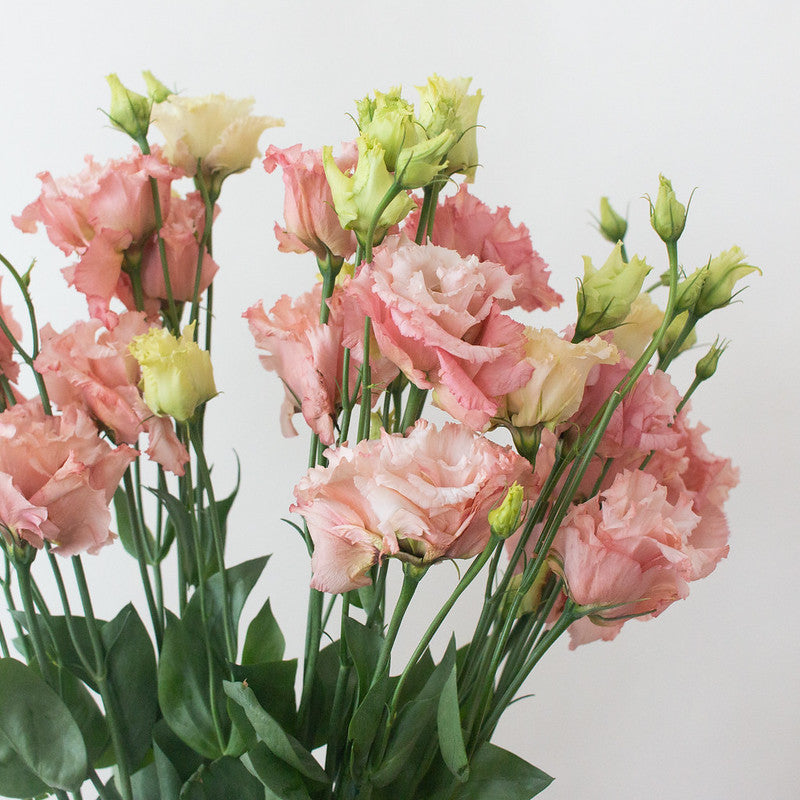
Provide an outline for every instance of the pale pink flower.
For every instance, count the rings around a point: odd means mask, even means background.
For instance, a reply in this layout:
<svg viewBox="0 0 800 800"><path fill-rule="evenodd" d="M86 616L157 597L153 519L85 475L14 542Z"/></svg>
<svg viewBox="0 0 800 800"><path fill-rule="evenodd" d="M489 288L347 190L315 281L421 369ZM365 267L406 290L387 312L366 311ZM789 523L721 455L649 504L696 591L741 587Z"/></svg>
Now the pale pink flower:
<svg viewBox="0 0 800 800"><path fill-rule="evenodd" d="M9 381L13 383L17 381L19 373L19 365L14 359L16 353L12 344L3 331L0 329L0 372L6 376ZM0 298L0 316L11 333L18 342L22 336L22 328L13 316L11 307L3 303ZM0 285L2 282L2 277L0 277Z"/></svg>
<svg viewBox="0 0 800 800"><path fill-rule="evenodd" d="M326 325L319 321L323 285L319 284L293 301L288 295L282 296L267 314L261 301L244 312L257 348L265 353L259 357L265 369L276 372L284 383L285 397L281 412L281 429L284 436L298 435L292 423L292 415L301 410L308 425L327 446L335 442L334 420L341 402L341 388L343 380L341 289L337 286L328 302L330 312ZM397 368L372 348L370 356L373 403L385 387L397 374ZM358 346L351 351L349 386L352 394L362 358L362 348Z"/></svg>
<svg viewBox="0 0 800 800"><path fill-rule="evenodd" d="M87 155L87 168L77 176L55 181L47 171L39 174L42 190L38 199L26 207L13 221L23 232L34 232L39 222L44 225L51 241L66 254L77 253L81 260L61 270L70 284L86 296L91 316L102 320L109 328L116 324L116 315L108 309L112 297L119 296L130 306L132 300L129 277L122 272L125 253L129 250L137 256L156 228L150 177L156 179L163 216L169 215L171 182L184 174L165 162L156 148L151 155L144 155L136 148L129 158L111 161L105 165L98 165Z"/></svg>
<svg viewBox="0 0 800 800"><path fill-rule="evenodd" d="M0 414L0 512L2 525L21 538L40 548L46 539L55 545L54 551L66 557L85 551L94 553L113 540L114 535L109 528L111 520L109 504L123 474L137 453L125 444L115 448L99 437L97 429L87 415L77 407L69 406L61 416L47 416L38 399L18 404Z"/></svg>
<svg viewBox="0 0 800 800"><path fill-rule="evenodd" d="M344 446L326 452L328 467L313 467L295 488L296 503L291 509L304 517L315 546L312 558L313 586L325 592L344 592L370 583L369 568L386 555L425 565L442 558L470 558L483 550L491 537L487 513L500 502L514 480L526 486L530 485L530 465L509 448L500 446L457 423L447 423L440 431L425 420L417 422L407 437L382 432L380 440L365 440L352 448Z"/></svg>
<svg viewBox="0 0 800 800"><path fill-rule="evenodd" d="M524 310L547 309L561 304L563 298L548 285L549 273L547 264L533 248L529 230L523 223L515 227L509 219L509 207L500 207L494 212L485 204L469 192L466 183L462 183L457 193L444 199L436 209L431 240L433 244L455 250L464 257L475 255L481 260L501 264L510 275L518 277L513 286L513 297L499 300L501 310L520 305ZM404 229L413 239L421 216L418 208L405 220Z"/></svg>
<svg viewBox="0 0 800 800"><path fill-rule="evenodd" d="M477 429L484 427L495 413L502 396L526 383L532 372L524 357L525 339L523 326L500 312L497 299L512 299L514 281L500 265L481 261L475 256L464 258L454 251L430 244L419 246L402 237L391 236L375 252L372 264L365 266L345 288L345 295L351 302L345 304L345 344L349 346L361 340L364 314L371 318L373 331L382 354L396 365L418 388L434 390L434 402L456 418Z"/></svg>
<svg viewBox="0 0 800 800"><path fill-rule="evenodd" d="M189 302L193 301L200 240L203 234L205 223L205 206L201 196L197 191L183 198L172 197L170 211L160 232L161 237L164 241L173 299L179 302ZM152 237L145 246L142 258L141 275L143 293L146 299L167 300L167 295L162 265L156 236ZM198 297L209 287L219 268L206 250L203 256ZM220 211L216 206L215 215Z"/></svg>
<svg viewBox="0 0 800 800"><path fill-rule="evenodd" d="M626 466L633 466L633 462L644 457L652 450L676 447L678 436L672 425L680 395L667 374L659 370L652 371L648 368L639 378L633 388L614 412L597 449L597 454L605 458L619 458L624 460ZM624 358L616 364L598 366L587 383L580 408L571 421L581 427L587 426L634 363L628 358Z"/></svg>
<svg viewBox="0 0 800 800"><path fill-rule="evenodd" d="M148 433L148 456L175 474L182 475L184 465L189 457L185 447L178 439L169 419L155 416L145 404L138 387L141 377L139 365L128 349L131 339L148 331L149 326L141 312L127 312L120 315L118 326L112 331L102 330L100 321L77 322L61 334L57 334L48 324L41 331L42 344L40 353L35 361L35 368L43 375L50 398L62 409L75 404L80 405L102 425L113 433L115 441L136 445L140 434Z"/></svg>
<svg viewBox="0 0 800 800"><path fill-rule="evenodd" d="M673 504L667 500L667 487L660 485L653 476L639 470L626 470L618 475L610 487L597 496L571 509L558 531L552 547L557 570L564 576L567 593L578 605L598 607L593 616L601 626L592 638L614 639L625 620L619 618L634 615L656 617L671 603L688 595L688 582L694 578L689 549L689 540L698 523L698 517L692 510L692 497L687 494L678 496ZM572 646L588 641L593 629L582 627L580 641L573 639Z"/></svg>
<svg viewBox="0 0 800 800"><path fill-rule="evenodd" d="M305 253L311 251L321 260L325 259L328 252L335 257L347 259L356 251L356 240L353 231L342 228L335 210L330 189L323 167L321 151L302 150L302 145L298 144L285 149L269 145L263 163L266 171L271 174L278 165L282 168L285 189L284 208L284 228L276 221L274 230L281 252ZM343 146L343 153L335 162L344 173L354 168L357 160L357 151L353 142Z"/></svg>

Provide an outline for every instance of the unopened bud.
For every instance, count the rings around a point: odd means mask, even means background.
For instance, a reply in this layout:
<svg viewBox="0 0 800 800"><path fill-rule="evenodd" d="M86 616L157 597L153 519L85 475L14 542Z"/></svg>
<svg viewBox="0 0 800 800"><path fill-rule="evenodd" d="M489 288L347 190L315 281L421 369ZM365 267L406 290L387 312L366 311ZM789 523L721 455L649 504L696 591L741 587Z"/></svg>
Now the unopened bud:
<svg viewBox="0 0 800 800"><path fill-rule="evenodd" d="M607 197L602 197L600 201L600 217L598 221L599 230L602 236L613 244L623 240L627 231L627 221L616 212L611 206Z"/></svg>
<svg viewBox="0 0 800 800"><path fill-rule="evenodd" d="M684 229L686 218L686 208L677 199L670 181L661 174L659 178L660 185L655 205L650 204L651 224L661 239L665 242L674 242L679 239Z"/></svg>
<svg viewBox="0 0 800 800"><path fill-rule="evenodd" d="M720 345L718 337L706 355L697 362L695 369L696 378L700 381L705 381L712 377L716 371L720 357L729 344L724 339Z"/></svg>
<svg viewBox="0 0 800 800"><path fill-rule="evenodd" d="M151 100L126 88L119 79L117 75L113 73L105 76L111 90L111 102L108 116L113 125L137 140L146 136L149 127L151 108Z"/></svg>
<svg viewBox="0 0 800 800"><path fill-rule="evenodd" d="M505 539L515 532L519 526L519 521L524 495L523 488L515 481L508 490L502 503L488 513L488 519L492 533L496 536Z"/></svg>
<svg viewBox="0 0 800 800"><path fill-rule="evenodd" d="M170 90L161 82L148 70L142 72L142 74L150 97L153 103L161 103L174 93Z"/></svg>

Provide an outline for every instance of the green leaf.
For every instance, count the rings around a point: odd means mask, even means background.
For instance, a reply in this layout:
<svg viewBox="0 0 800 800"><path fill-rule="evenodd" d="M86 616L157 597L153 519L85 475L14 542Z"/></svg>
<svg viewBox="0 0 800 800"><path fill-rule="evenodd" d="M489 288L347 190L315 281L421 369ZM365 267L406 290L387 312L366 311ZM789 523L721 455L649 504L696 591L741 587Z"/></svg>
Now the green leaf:
<svg viewBox="0 0 800 800"><path fill-rule="evenodd" d="M137 558L137 551L134 536L134 531L127 500L127 493L123 487L119 486L114 493L113 501L119 538L125 550L135 558ZM146 527L144 532L145 540L145 560L149 564L157 563L157 546L151 532Z"/></svg>
<svg viewBox="0 0 800 800"><path fill-rule="evenodd" d="M218 572L205 582L206 614L211 645L211 656L209 660L201 612L199 592L195 592L188 604L182 619L172 618L165 631L158 671L158 696L164 718L179 737L206 758L217 759L225 754L225 743L218 740L211 701L210 682L217 686L215 711L222 723L223 733L227 739L228 719L222 682L228 671L224 640L222 575ZM226 570L232 618L235 631L245 602L267 563L268 555L242 563Z"/></svg>
<svg viewBox="0 0 800 800"><path fill-rule="evenodd" d="M367 761L372 744L384 718L390 691L388 667L370 689L352 716L348 728L348 738L352 741L353 759L357 769L363 768Z"/></svg>
<svg viewBox="0 0 800 800"><path fill-rule="evenodd" d="M137 771L131 777L131 783L134 797L138 800L166 800L162 794L156 765L152 761Z"/></svg>
<svg viewBox="0 0 800 800"><path fill-rule="evenodd" d="M45 795L50 793L48 786L39 779L25 764L20 757L11 747L5 736L0 735L0 791L3 797L14 798L28 798L39 795Z"/></svg>
<svg viewBox="0 0 800 800"><path fill-rule="evenodd" d="M58 683L59 693L81 731L87 751L88 763L95 766L108 746L110 739L109 731L104 717L91 694L77 678L65 669L57 667L58 671Z"/></svg>
<svg viewBox="0 0 800 800"><path fill-rule="evenodd" d="M347 645L358 675L360 697L365 697L370 687L384 639L380 632L361 623L351 617L344 617L344 635Z"/></svg>
<svg viewBox="0 0 800 800"><path fill-rule="evenodd" d="M106 650L105 664L111 691L115 696L126 757L132 770L137 770L150 748L152 730L158 715L157 682L156 662L152 642L143 623L132 604L127 604L114 619L104 625L101 631L101 637Z"/></svg>
<svg viewBox="0 0 800 800"><path fill-rule="evenodd" d="M440 750L444 762L453 774L461 781L465 781L469 775L469 763L464 743L458 698L457 677L456 666L454 662L453 667L440 695L437 710L437 727Z"/></svg>
<svg viewBox="0 0 800 800"><path fill-rule="evenodd" d="M259 780L251 774L240 760L227 757L223 757L209 764L201 766L184 785L179 795L182 800L264 800L264 790Z"/></svg>
<svg viewBox="0 0 800 800"><path fill-rule="evenodd" d="M285 639L272 612L270 600L268 598L248 627L242 654L242 664L252 664L282 660L285 650Z"/></svg>
<svg viewBox="0 0 800 800"><path fill-rule="evenodd" d="M464 783L458 784L454 791L450 788L432 796L429 800L485 800L490 797L494 800L530 800L549 786L553 779L542 771L510 752L486 742L479 750L471 762L469 779Z"/></svg>
<svg viewBox="0 0 800 800"><path fill-rule="evenodd" d="M339 668L339 659L340 645L339 641L335 641L323 648L318 655L313 679L309 714L310 722L310 728L313 738L309 745L312 749L321 746L330 739L331 715L334 700ZM346 689L346 697L353 697L357 681L355 672L350 671L350 681Z"/></svg>
<svg viewBox="0 0 800 800"><path fill-rule="evenodd" d="M446 683L454 668L456 651L454 638L450 642L441 662L434 669L415 699L405 705L398 715L397 723L382 762L373 773L373 780L376 786L383 786L395 779L408 763L409 756L414 750L416 743L422 738L433 740L435 721L438 710L439 698Z"/></svg>
<svg viewBox="0 0 800 800"><path fill-rule="evenodd" d="M191 776L203 763L202 757L195 751L184 743L169 727L166 721L162 717L153 728L153 739L155 762L158 769L165 768L165 777L170 775L163 762L167 762L177 775L179 786L186 782Z"/></svg>
<svg viewBox="0 0 800 800"><path fill-rule="evenodd" d="M181 500L167 491L148 487L149 491L159 499L167 513L168 519L165 531L170 535L166 538L177 535L178 546L181 551L181 561L185 581L193 586L198 586L197 564L194 545L192 520L189 512ZM204 563L208 563L213 543L207 543L208 546L203 548L206 555ZM168 553L162 545L162 550L158 555L160 561Z"/></svg>
<svg viewBox="0 0 800 800"><path fill-rule="evenodd" d="M254 694L259 704L287 731L291 732L295 730L296 724L295 680L297 669L297 659L282 661L272 661L258 664L232 665L231 670L236 681L246 682Z"/></svg>
<svg viewBox="0 0 800 800"><path fill-rule="evenodd" d="M263 743L242 757L243 761L252 774L258 778L265 788L267 800L311 800L309 793L301 774L271 752L267 746Z"/></svg>
<svg viewBox="0 0 800 800"><path fill-rule="evenodd" d="M33 669L11 658L1 658L0 663L0 742L14 751L26 768L48 786L68 790L75 790L82 784L88 769L86 750L80 730L63 701ZM4 792L6 787L0 786L0 792Z"/></svg>
<svg viewBox="0 0 800 800"><path fill-rule="evenodd" d="M243 708L258 737L274 755L303 775L319 783L328 784L329 780L323 769L308 751L293 737L284 731L282 727L260 706L252 690L240 683L225 681L224 686L226 694Z"/></svg>
<svg viewBox="0 0 800 800"><path fill-rule="evenodd" d="M429 649L426 649L421 657L410 670L402 689L398 700L397 707L402 708L405 704L418 695L430 677L435 668L435 664L432 657ZM400 676L391 678L393 692Z"/></svg>

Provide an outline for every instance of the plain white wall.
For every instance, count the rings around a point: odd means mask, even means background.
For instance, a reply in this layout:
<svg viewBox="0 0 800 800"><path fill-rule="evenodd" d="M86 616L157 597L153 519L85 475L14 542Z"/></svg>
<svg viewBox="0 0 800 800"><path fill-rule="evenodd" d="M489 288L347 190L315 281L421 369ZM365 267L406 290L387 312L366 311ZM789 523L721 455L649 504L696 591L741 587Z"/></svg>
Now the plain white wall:
<svg viewBox="0 0 800 800"><path fill-rule="evenodd" d="M42 319L62 328L85 313L83 299L68 291L58 271L66 262L43 236L22 236L8 218L38 195L37 171L66 175L79 171L85 152L103 159L129 151L126 138L110 129L97 109L109 106L104 74L114 71L134 89L144 68L192 96L214 92L256 97L256 112L286 117L286 129L266 132L261 144L320 146L352 137L354 101L375 89L423 83L428 74L471 75L484 93L475 193L491 205L510 205L514 222L526 221L566 303L542 323L559 328L573 316L574 281L584 253L602 259L607 249L591 227L588 213L604 193L622 210L630 203L629 251L649 256L658 270L665 262L660 244L649 228L644 193L655 193L660 170L671 177L681 198L696 186L680 260L690 269L736 243L764 270L738 304L714 316L701 332L701 342L720 334L733 340L715 379L696 396L693 418L709 424L708 445L741 467L741 485L730 499L731 555L714 574L656 621L628 624L614 644L597 643L570 653L563 642L543 661L525 688L536 696L511 707L496 740L557 777L545 796L551 800L797 798L800 652L794 614L800 547L795 519L798 477L798 358L794 345L798 296L798 97L800 10L791 2L678 0L669 3L581 0L554 2L463 2L340 3L150 0L131 3L44 1L6 10L0 32L0 198L0 250L20 266L37 257L33 287ZM258 595L270 594L294 655L301 652L308 568L298 537L281 521L305 461L306 439L283 440L276 425L281 392L277 379L261 370L240 312L261 297L270 305L281 293L298 294L314 279L312 259L277 254L271 225L282 216L282 182L256 165L225 185L214 250L221 267L216 289L216 375L223 395L212 403L210 446L221 491L234 480L234 449L243 464L242 490L231 521L231 561L275 552ZM101 615L113 614L129 597L140 598L134 566L118 546L87 560ZM444 564L414 605L407 629L425 625L429 609L457 576ZM460 607L454 625L464 637L477 607L473 598ZM401 657L414 645L410 634L399 643Z"/></svg>

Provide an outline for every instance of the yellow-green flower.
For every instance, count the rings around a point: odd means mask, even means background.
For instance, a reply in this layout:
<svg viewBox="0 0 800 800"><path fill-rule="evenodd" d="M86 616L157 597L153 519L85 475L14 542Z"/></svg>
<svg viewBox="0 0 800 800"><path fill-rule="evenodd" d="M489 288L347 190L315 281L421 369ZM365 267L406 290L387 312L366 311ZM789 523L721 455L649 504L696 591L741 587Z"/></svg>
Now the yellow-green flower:
<svg viewBox="0 0 800 800"><path fill-rule="evenodd" d="M575 341L580 341L600 332L614 328L623 323L630 313L631 305L640 293L644 279L651 269L644 261L635 256L628 262L624 261L621 254L621 243L618 243L603 266L598 270L593 267L591 260L588 256L584 256L584 278L580 285L577 295L578 317L575 336Z"/></svg>
<svg viewBox="0 0 800 800"><path fill-rule="evenodd" d="M400 96L400 87L394 87L386 94L376 91L374 99L367 97L357 103L359 115L358 125L361 134L377 141L384 148L384 156L387 168L390 172L394 172L398 156L404 148L412 147L420 140L420 133L424 136L424 132L419 129L414 120L414 107Z"/></svg>
<svg viewBox="0 0 800 800"><path fill-rule="evenodd" d="M202 349L193 340L194 323L185 327L180 338L176 338L166 329L152 328L146 333L134 338L129 345L129 350L140 365L142 374L141 386L145 403L157 416L169 415L179 422L185 422L192 418L198 406L206 402L217 394L209 352Z"/></svg>
<svg viewBox="0 0 800 800"><path fill-rule="evenodd" d="M519 526L519 521L524 495L523 488L515 480L509 488L501 504L488 512L488 521L492 532L495 536L506 538L515 532Z"/></svg>
<svg viewBox="0 0 800 800"><path fill-rule="evenodd" d="M126 88L115 73L105 76L111 90L111 100L108 117L114 126L136 139L146 136L149 127L152 103L150 98L141 95Z"/></svg>
<svg viewBox="0 0 800 800"><path fill-rule="evenodd" d="M674 242L678 240L684 229L686 218L686 208L677 199L670 181L662 175L659 175L659 189L655 205L651 204L651 223L655 231L664 242Z"/></svg>

